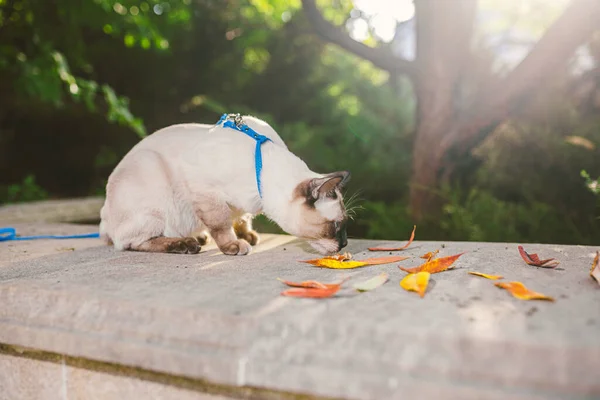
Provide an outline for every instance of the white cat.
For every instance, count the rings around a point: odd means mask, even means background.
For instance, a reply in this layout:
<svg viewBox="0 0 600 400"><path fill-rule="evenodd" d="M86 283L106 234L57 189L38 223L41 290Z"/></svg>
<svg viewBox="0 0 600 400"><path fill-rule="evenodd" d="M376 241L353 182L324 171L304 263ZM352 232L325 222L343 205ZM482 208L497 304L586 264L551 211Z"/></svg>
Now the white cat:
<svg viewBox="0 0 600 400"><path fill-rule="evenodd" d="M314 248L324 254L337 252L347 245L346 228L347 215L340 190L351 177L346 171L323 175L311 171L303 161L289 151L279 135L265 122L251 116L235 117L230 115L215 125L195 124L174 125L160 130L141 141L123 158L109 177L106 200L101 212L100 234L117 249L156 252L197 253L210 235L224 254L247 255L260 238L251 226L252 216L263 213L290 234L308 239ZM257 147L257 142L251 135L253 131L270 139ZM262 169L257 171L257 167L256 150L262 154Z"/></svg>

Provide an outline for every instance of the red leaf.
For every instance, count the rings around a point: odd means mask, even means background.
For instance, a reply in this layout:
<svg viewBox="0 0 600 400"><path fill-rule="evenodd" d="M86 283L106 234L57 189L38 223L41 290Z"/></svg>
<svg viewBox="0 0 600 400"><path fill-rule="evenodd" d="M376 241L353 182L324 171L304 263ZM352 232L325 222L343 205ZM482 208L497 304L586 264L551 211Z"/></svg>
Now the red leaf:
<svg viewBox="0 0 600 400"><path fill-rule="evenodd" d="M325 289L326 289L334 287L339 287L339 284L326 284L316 281L312 280L299 282L295 282L283 280L278 278L278 280L290 287L304 288Z"/></svg>
<svg viewBox="0 0 600 400"><path fill-rule="evenodd" d="M405 249L408 248L413 241L415 236L416 226L417 225L414 225L412 233L409 240L404 246L396 248L388 248L380 247L368 248L369 251L400 251Z"/></svg>
<svg viewBox="0 0 600 400"><path fill-rule="evenodd" d="M518 246L519 253L525 262L529 265L546 268L554 268L559 265L559 261L558 261L553 258L541 260L536 253L531 254L527 253L522 246Z"/></svg>
<svg viewBox="0 0 600 400"><path fill-rule="evenodd" d="M315 281L305 281L297 283L279 279L288 286L294 286L294 288L283 291L280 295L291 297L314 298L326 298L331 297L340 290L342 284L350 278L348 277L335 284L325 284Z"/></svg>
<svg viewBox="0 0 600 400"><path fill-rule="evenodd" d="M332 296L339 291L340 286L325 289L305 288L294 288L283 291L280 295L291 297L314 298L327 298Z"/></svg>

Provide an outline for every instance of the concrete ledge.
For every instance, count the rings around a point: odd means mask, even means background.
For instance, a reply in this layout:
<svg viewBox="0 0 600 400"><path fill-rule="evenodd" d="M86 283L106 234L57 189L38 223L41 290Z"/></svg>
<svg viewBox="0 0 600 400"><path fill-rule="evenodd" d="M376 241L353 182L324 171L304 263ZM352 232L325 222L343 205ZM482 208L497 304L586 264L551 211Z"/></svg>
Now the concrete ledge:
<svg viewBox="0 0 600 400"><path fill-rule="evenodd" d="M303 243L287 236L267 235L254 254L247 257L226 257L210 246L198 255L123 253L101 246L0 265L0 342L77 358L109 363L211 382L233 388L262 388L283 393L338 398L549 399L581 399L600 397L600 306L600 287L587 275L594 249L582 246L526 245L526 249L561 260L560 270L546 270L524 265L514 244L447 243L415 242L405 254L414 257L401 263L406 267L418 265L423 261L416 256L442 247L443 256L468 251L456 264L456 270L434 275L431 287L424 299L400 289L397 282L405 275L393 264L346 271L319 269L297 261L311 257ZM390 273L391 281L376 291L360 294L347 290L338 297L322 301L279 297L282 286L275 278L331 281L348 274L364 279L382 271ZM468 270L500 274L558 299L555 303L519 301L493 286L493 282L466 274ZM366 248L384 242L352 241L348 249L357 259L367 257ZM0 255L7 249L7 243L0 243Z"/></svg>
<svg viewBox="0 0 600 400"><path fill-rule="evenodd" d="M100 211L104 202L104 197L88 197L81 198L54 200L48 200L0 206L0 220L4 224L27 223L64 223L99 220L100 216Z"/></svg>

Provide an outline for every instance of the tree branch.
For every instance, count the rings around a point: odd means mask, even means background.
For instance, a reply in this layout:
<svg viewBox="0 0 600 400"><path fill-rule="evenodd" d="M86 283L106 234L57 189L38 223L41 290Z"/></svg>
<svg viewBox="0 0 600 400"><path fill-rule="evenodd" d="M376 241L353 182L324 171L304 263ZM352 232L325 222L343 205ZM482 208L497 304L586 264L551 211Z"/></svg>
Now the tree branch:
<svg viewBox="0 0 600 400"><path fill-rule="evenodd" d="M319 36L327 41L337 45L350 52L372 63L376 66L390 72L404 73L412 76L414 72L412 62L397 57L382 48L374 48L365 45L352 39L348 34L338 27L325 20L317 6L315 0L302 0L303 7L305 14Z"/></svg>
<svg viewBox="0 0 600 400"><path fill-rule="evenodd" d="M599 26L600 14L600 2L596 0L573 0L564 12L550 27L522 62L505 78L500 80L481 96L475 104L481 104L485 106L475 117L479 126L492 124L504 118L515 110L520 104L519 100L545 81L552 78L553 74L567 63L577 47L585 42Z"/></svg>

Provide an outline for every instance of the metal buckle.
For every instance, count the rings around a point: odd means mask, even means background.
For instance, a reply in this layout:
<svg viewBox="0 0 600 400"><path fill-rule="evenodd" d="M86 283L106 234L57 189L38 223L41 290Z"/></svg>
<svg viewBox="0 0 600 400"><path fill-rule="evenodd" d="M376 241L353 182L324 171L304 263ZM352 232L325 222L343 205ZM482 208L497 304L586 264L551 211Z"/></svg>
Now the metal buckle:
<svg viewBox="0 0 600 400"><path fill-rule="evenodd" d="M236 126L236 127L241 128L242 125L244 125L244 122L241 115L238 113L236 114L228 114L227 119L232 120Z"/></svg>

